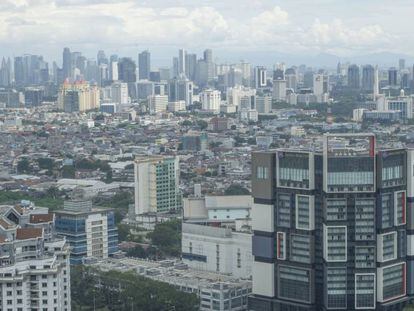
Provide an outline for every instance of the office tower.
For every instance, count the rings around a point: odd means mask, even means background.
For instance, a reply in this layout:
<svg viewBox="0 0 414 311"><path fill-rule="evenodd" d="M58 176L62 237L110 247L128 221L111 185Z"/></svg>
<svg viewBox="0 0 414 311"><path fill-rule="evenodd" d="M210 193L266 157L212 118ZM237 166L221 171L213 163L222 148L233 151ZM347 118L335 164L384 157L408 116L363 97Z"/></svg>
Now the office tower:
<svg viewBox="0 0 414 311"><path fill-rule="evenodd" d="M108 84L109 78L109 69L107 64L105 63L101 63L99 66L99 78L97 82L100 87L102 87Z"/></svg>
<svg viewBox="0 0 414 311"><path fill-rule="evenodd" d="M136 65L134 61L130 58L121 58L118 62L118 78L119 80L128 84L128 88L129 96L132 98L136 98L137 96L136 86L135 83L137 79L136 74Z"/></svg>
<svg viewBox="0 0 414 311"><path fill-rule="evenodd" d="M148 106L150 114L156 114L162 112L166 112L168 107L168 96L166 95L152 95L148 96Z"/></svg>
<svg viewBox="0 0 414 311"><path fill-rule="evenodd" d="M244 86L248 87L250 85L251 73L251 64L243 61L241 61L237 66L241 75L242 80L241 84ZM234 72L235 68L233 71Z"/></svg>
<svg viewBox="0 0 414 311"><path fill-rule="evenodd" d="M185 57L186 55L186 51L184 49L180 49L179 51L178 60L178 75L183 74L185 75L186 69L185 65L186 65Z"/></svg>
<svg viewBox="0 0 414 311"><path fill-rule="evenodd" d="M55 231L54 216L45 209L41 208L32 209L3 205L0 219L0 247L1 251L0 266L0 287L3 297L0 301L0 309L5 310L56 310L71 311L71 306L69 251L69 246L64 238L56 236Z"/></svg>
<svg viewBox="0 0 414 311"><path fill-rule="evenodd" d="M100 104L99 89L96 85L91 85L85 81L78 81L74 83L70 83L66 81L66 82L62 84L59 90L58 97L58 108L66 112L85 112L91 110L98 109Z"/></svg>
<svg viewBox="0 0 414 311"><path fill-rule="evenodd" d="M15 57L14 60L14 80L17 86L18 85L19 86L24 85L25 81L25 72L24 68L23 57Z"/></svg>
<svg viewBox="0 0 414 311"><path fill-rule="evenodd" d="M297 74L295 69L293 68L288 68L287 70L286 68L285 74L286 86L288 89L292 89L295 93L297 89Z"/></svg>
<svg viewBox="0 0 414 311"><path fill-rule="evenodd" d="M72 55L69 48L65 47L63 51L63 64L62 66L64 79L71 78L72 76L72 72L73 68L72 65Z"/></svg>
<svg viewBox="0 0 414 311"><path fill-rule="evenodd" d="M267 86L267 81L266 68L261 66L257 66L259 67L255 67L255 88L258 89L262 88Z"/></svg>
<svg viewBox="0 0 414 311"><path fill-rule="evenodd" d="M4 86L5 87L10 86L12 82L11 78L11 74L12 70L11 69L11 65L10 58L6 61L7 60L3 57L0 69L0 86Z"/></svg>
<svg viewBox="0 0 414 311"><path fill-rule="evenodd" d="M112 81L117 81L118 79L118 62L116 61L111 61L109 67L109 79Z"/></svg>
<svg viewBox="0 0 414 311"><path fill-rule="evenodd" d="M134 162L135 182L135 205L129 216L135 220L136 216L148 213L178 211L181 209L182 203L181 194L179 188L179 158L177 157L149 156L136 157Z"/></svg>
<svg viewBox="0 0 414 311"><path fill-rule="evenodd" d="M89 258L104 259L118 251L118 235L117 228L115 224L115 218L113 209L100 209L92 207L92 202L87 200L64 201L64 209L55 212L56 222L56 233L66 238L71 248L70 259L70 264L82 264L84 260Z"/></svg>
<svg viewBox="0 0 414 311"><path fill-rule="evenodd" d="M197 63L197 55L195 54L186 54L186 75L191 81L195 81L196 77Z"/></svg>
<svg viewBox="0 0 414 311"><path fill-rule="evenodd" d="M150 73L149 80L152 82L161 82L161 76L159 71L151 71Z"/></svg>
<svg viewBox="0 0 414 311"><path fill-rule="evenodd" d="M186 102L186 107L191 106L193 103L193 83L189 80L184 77L180 77L182 78L175 78L169 81L168 85L168 89L169 101L172 102L180 101L182 100Z"/></svg>
<svg viewBox="0 0 414 311"><path fill-rule="evenodd" d="M284 80L285 75L283 70L281 69L275 69L273 72L273 80Z"/></svg>
<svg viewBox="0 0 414 311"><path fill-rule="evenodd" d="M375 70L373 66L371 65L364 65L362 69L362 90L369 92L373 92L374 88L374 82Z"/></svg>
<svg viewBox="0 0 414 311"><path fill-rule="evenodd" d="M103 50L99 50L101 51L98 51L97 56L97 60L98 66L102 64L104 64L108 65L108 60L106 56L104 51Z"/></svg>
<svg viewBox="0 0 414 311"><path fill-rule="evenodd" d="M134 61L130 58L121 58L118 63L118 77L120 81L127 83L132 83L136 82L136 65Z"/></svg>
<svg viewBox="0 0 414 311"><path fill-rule="evenodd" d="M99 81L100 77L100 70L98 64L97 66L97 61L93 59L88 59L87 62L85 72L85 77L87 81L95 82Z"/></svg>
<svg viewBox="0 0 414 311"><path fill-rule="evenodd" d="M314 74L313 77L313 93L316 97L317 98L317 102L321 102L322 100L323 94L325 93L324 90L324 75L322 74Z"/></svg>
<svg viewBox="0 0 414 311"><path fill-rule="evenodd" d="M388 86L394 87L397 86L398 72L396 68L394 67L390 67L388 71Z"/></svg>
<svg viewBox="0 0 414 311"><path fill-rule="evenodd" d="M306 88L308 88L312 89L313 87L313 80L314 74L313 72L308 70L304 74L303 82L303 86Z"/></svg>
<svg viewBox="0 0 414 311"><path fill-rule="evenodd" d="M220 111L221 97L221 92L217 90L209 89L207 89L200 93L200 101L202 105L202 109L208 111L214 112L215 113L219 113Z"/></svg>
<svg viewBox="0 0 414 311"><path fill-rule="evenodd" d="M348 87L352 89L359 89L360 87L360 73L359 66L354 64L348 67Z"/></svg>
<svg viewBox="0 0 414 311"><path fill-rule="evenodd" d="M135 98L142 100L147 99L149 95L150 96L151 96L155 94L155 86L153 82L146 80L141 80L136 83L137 97Z"/></svg>
<svg viewBox="0 0 414 311"><path fill-rule="evenodd" d="M399 59L399 70L401 71L405 69L405 59Z"/></svg>
<svg viewBox="0 0 414 311"><path fill-rule="evenodd" d="M272 108L272 97L270 96L256 96L256 109L259 114L267 114L271 112Z"/></svg>
<svg viewBox="0 0 414 311"><path fill-rule="evenodd" d="M209 79L209 64L205 61L203 59L199 59L197 63L196 76L196 84L200 87L205 87L208 85Z"/></svg>
<svg viewBox="0 0 414 311"><path fill-rule="evenodd" d="M112 83L111 88L111 100L116 103L123 105L128 104L129 101L128 96L128 84L117 81L117 82Z"/></svg>
<svg viewBox="0 0 414 311"><path fill-rule="evenodd" d="M400 83L401 89L409 89L410 87L410 74L408 70L403 70L401 73L401 79Z"/></svg>
<svg viewBox="0 0 414 311"><path fill-rule="evenodd" d="M329 310L402 310L414 290L411 278L413 272L411 229L414 225L411 198L413 194L413 151L404 149L376 149L374 134L331 134L323 137L323 149L280 149L275 151L252 153L252 192L254 203L252 211L253 243L253 294L249 302L249 310L306 310L310 311Z"/></svg>
<svg viewBox="0 0 414 311"><path fill-rule="evenodd" d="M374 101L379 95L379 73L378 66L375 66L374 73L374 80L373 91L373 95Z"/></svg>
<svg viewBox="0 0 414 311"><path fill-rule="evenodd" d="M256 95L256 89L245 87L239 85L232 88L228 88L226 92L227 105L231 106L235 106L239 111L242 107L242 106L243 101L246 107L247 106L246 108L252 108L251 103L251 99L255 97Z"/></svg>
<svg viewBox="0 0 414 311"><path fill-rule="evenodd" d="M272 91L273 96L272 96L274 100L279 101L285 101L286 99L286 80L278 79L277 80L273 80L273 93Z"/></svg>
<svg viewBox="0 0 414 311"><path fill-rule="evenodd" d="M142 51L144 52L139 53L138 59L139 79L142 80L149 80L150 78L151 64L151 59L150 61L151 56L150 52L148 50Z"/></svg>
<svg viewBox="0 0 414 311"><path fill-rule="evenodd" d="M203 59L206 64L207 68L207 80L208 82L214 79L215 71L215 66L213 60L213 53L211 49L206 49L203 53Z"/></svg>
<svg viewBox="0 0 414 311"><path fill-rule="evenodd" d="M24 97L25 107L34 107L42 105L44 93L44 88L42 87L26 87L24 90Z"/></svg>

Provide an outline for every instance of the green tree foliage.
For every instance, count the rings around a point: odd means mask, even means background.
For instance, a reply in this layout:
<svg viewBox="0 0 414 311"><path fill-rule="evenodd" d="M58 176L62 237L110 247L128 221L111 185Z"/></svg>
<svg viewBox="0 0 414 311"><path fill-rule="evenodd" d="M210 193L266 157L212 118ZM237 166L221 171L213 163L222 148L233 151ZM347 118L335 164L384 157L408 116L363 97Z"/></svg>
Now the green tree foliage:
<svg viewBox="0 0 414 311"><path fill-rule="evenodd" d="M236 184L231 184L225 191L225 195L248 195L251 193L247 189L241 186Z"/></svg>
<svg viewBox="0 0 414 311"><path fill-rule="evenodd" d="M149 233L148 236L151 239L152 245L156 246L160 251L162 255L171 256L179 256L181 253L181 220L176 219L165 222L157 224L155 227L154 231Z"/></svg>
<svg viewBox="0 0 414 311"><path fill-rule="evenodd" d="M62 177L65 178L75 178L75 174L76 172L74 167L70 165L66 165L62 167Z"/></svg>
<svg viewBox="0 0 414 311"><path fill-rule="evenodd" d="M197 120L197 126L202 130L206 129L208 127L208 123L204 120Z"/></svg>
<svg viewBox="0 0 414 311"><path fill-rule="evenodd" d="M148 279L131 272L124 273L115 271L103 272L90 268L82 266L73 266L71 270L72 309L75 311L80 310L116 310L137 310L158 311L169 310L173 308L177 311L194 311L199 309L197 295L180 292L168 284Z"/></svg>
<svg viewBox="0 0 414 311"><path fill-rule="evenodd" d="M21 174L30 174L33 170L33 168L31 164L27 158L23 158L18 162L17 167L17 172Z"/></svg>
<svg viewBox="0 0 414 311"><path fill-rule="evenodd" d="M0 193L0 204L14 204L18 203L22 200L27 200L31 201L35 203L35 205L43 207L47 207L52 210L61 208L63 205L63 200L58 197L52 197L48 190L43 196L36 195L36 196L29 193L22 192L18 191L12 191L2 190Z"/></svg>
<svg viewBox="0 0 414 311"><path fill-rule="evenodd" d="M193 123L189 120L185 120L180 124L183 126L188 126L188 127L193 125Z"/></svg>
<svg viewBox="0 0 414 311"><path fill-rule="evenodd" d="M40 169L46 169L50 171L53 170L54 166L54 160L50 158L38 158L36 160L38 164Z"/></svg>

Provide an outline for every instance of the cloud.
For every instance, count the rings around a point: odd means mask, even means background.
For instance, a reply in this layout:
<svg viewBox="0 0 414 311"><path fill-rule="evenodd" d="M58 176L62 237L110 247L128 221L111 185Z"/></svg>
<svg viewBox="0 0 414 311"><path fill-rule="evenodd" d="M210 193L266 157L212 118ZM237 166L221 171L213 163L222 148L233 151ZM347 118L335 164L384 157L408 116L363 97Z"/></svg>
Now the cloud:
<svg viewBox="0 0 414 311"><path fill-rule="evenodd" d="M116 49L120 51L124 48L140 45L150 46L164 46L193 48L206 47L240 50L269 50L299 53L330 51L341 54L374 51L387 46L396 46L398 36L386 31L387 27L380 23L385 19L380 19L376 22L366 24L363 19L356 23L351 18L353 13L344 18L335 18L328 21L326 17L318 17L318 2L333 5L334 1L328 0L314 0L310 6L304 0L290 0L286 7L274 6L274 0L228 0L224 1L210 0L201 1L204 5L188 0L173 1L167 0L138 1L134 0L0 0L0 46L6 46L8 50L19 49L19 53L29 52L32 47L60 49L64 46L74 45L79 49L88 48L97 50L104 47ZM300 11L292 6L292 3L300 4ZM343 11L336 15L347 15Z"/></svg>

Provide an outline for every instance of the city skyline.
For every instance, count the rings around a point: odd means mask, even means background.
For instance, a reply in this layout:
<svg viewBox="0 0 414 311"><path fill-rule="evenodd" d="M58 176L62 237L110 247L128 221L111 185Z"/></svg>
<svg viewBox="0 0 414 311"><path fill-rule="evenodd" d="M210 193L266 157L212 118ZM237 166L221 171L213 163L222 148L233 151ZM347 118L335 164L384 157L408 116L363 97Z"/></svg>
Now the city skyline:
<svg viewBox="0 0 414 311"><path fill-rule="evenodd" d="M326 59L333 55L338 60L375 54L386 63L389 54L404 56L414 55L414 46L410 41L409 29L405 26L409 21L410 8L414 6L410 1L401 0L392 3L373 1L358 2L358 10L352 10L352 2L340 3L330 0L319 0L311 3L299 0L289 2L262 0L237 2L229 1L223 3L213 0L195 4L185 0L179 2L163 1L139 2L130 0L116 1L73 0L35 1L26 0L6 1L0 4L1 12L0 43L8 49L0 48L0 55L15 56L25 53L40 54L46 45L48 51L45 57L59 62L61 49L67 45L90 56L95 55L97 50L102 49L123 55L136 57L138 50L150 49L154 57L154 61L164 65L177 48L183 47L189 50L198 50L200 46L213 48L221 60L235 61L242 57L254 63L273 57L280 61L284 55L307 63L310 57Z"/></svg>

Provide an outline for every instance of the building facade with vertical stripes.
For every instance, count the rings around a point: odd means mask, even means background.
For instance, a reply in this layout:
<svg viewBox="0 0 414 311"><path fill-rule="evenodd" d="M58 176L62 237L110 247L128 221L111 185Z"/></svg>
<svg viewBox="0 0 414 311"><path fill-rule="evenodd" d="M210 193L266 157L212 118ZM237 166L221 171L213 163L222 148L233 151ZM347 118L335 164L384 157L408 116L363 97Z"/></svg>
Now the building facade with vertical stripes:
<svg viewBox="0 0 414 311"><path fill-rule="evenodd" d="M253 293L249 300L249 310L313 311L324 310L402 310L414 293L414 216L413 212L414 182L414 150L404 149L377 149L374 134L340 134L324 136L322 150L304 150L282 149L252 154L252 190L254 205L252 210L253 242Z"/></svg>

